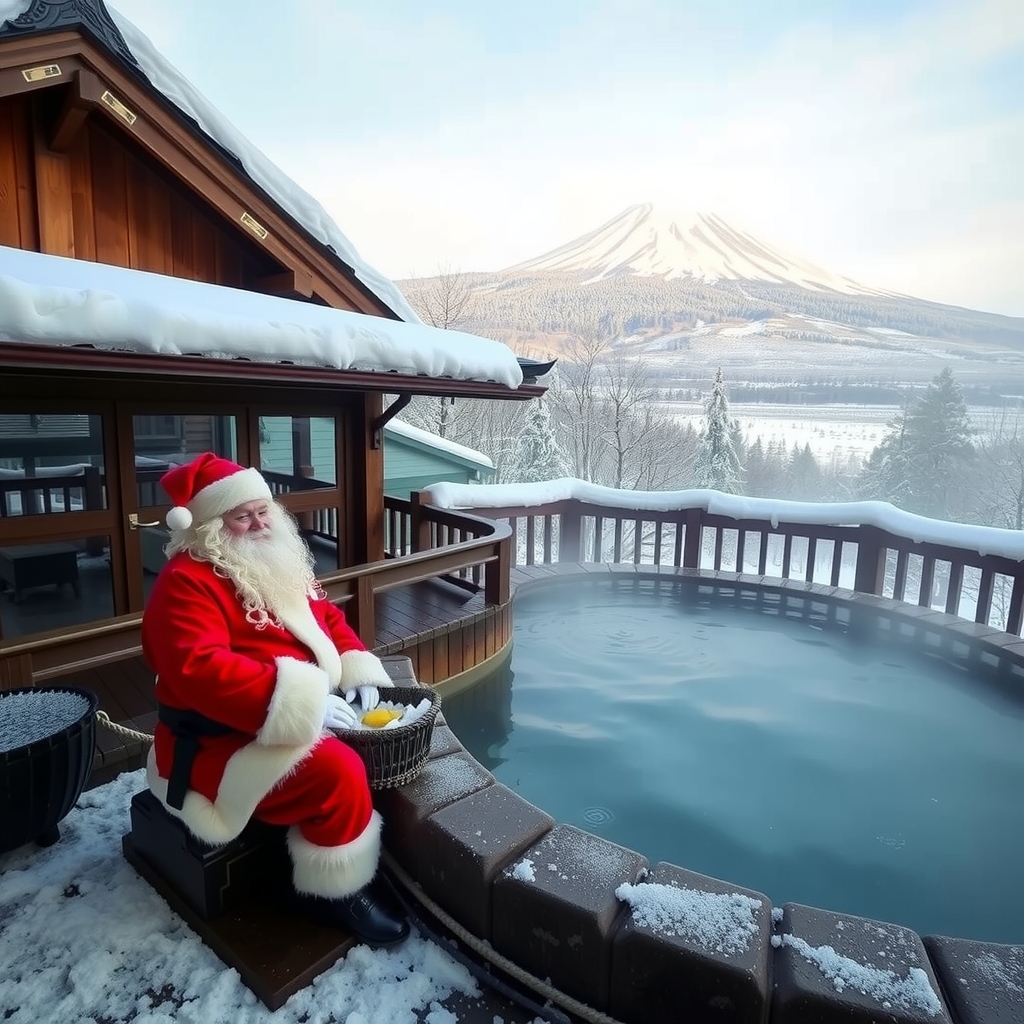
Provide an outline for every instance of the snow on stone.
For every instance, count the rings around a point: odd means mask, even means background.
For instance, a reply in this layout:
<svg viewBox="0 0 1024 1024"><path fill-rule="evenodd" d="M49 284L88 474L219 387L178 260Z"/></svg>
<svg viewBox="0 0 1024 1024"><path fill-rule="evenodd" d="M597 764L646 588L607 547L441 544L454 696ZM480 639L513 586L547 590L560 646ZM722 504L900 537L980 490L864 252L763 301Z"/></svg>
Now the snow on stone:
<svg viewBox="0 0 1024 1024"><path fill-rule="evenodd" d="M532 882L536 880L536 876L534 870L534 864L533 860L526 858L515 865L510 872L511 877L521 881L527 881Z"/></svg>
<svg viewBox="0 0 1024 1024"><path fill-rule="evenodd" d="M491 459L484 454L471 448L412 425L396 417L389 421L387 429L394 433L429 445L439 450L447 451L486 468L494 469L494 465Z"/></svg>
<svg viewBox="0 0 1024 1024"><path fill-rule="evenodd" d="M432 503L445 508L497 508L509 506L533 507L571 499L631 510L672 511L694 508L735 519L763 519L777 526L780 522L809 525L871 525L918 543L946 544L988 555L997 555L1016 560L1024 560L1024 532L1006 529L948 522L910 513L884 501L840 502L805 502L732 495L713 490L653 491L620 490L568 477L536 483L470 485L442 482L428 487Z"/></svg>
<svg viewBox="0 0 1024 1024"><path fill-rule="evenodd" d="M82 696L73 692L40 690L36 692L0 694L0 753L5 753L55 735L80 720L89 710L89 702Z"/></svg>
<svg viewBox="0 0 1024 1024"><path fill-rule="evenodd" d="M1001 951L1005 959L1001 959L994 952L987 950L974 958L972 967L995 989L1001 987L1018 994L1024 994L1024 946L1011 946Z"/></svg>
<svg viewBox="0 0 1024 1024"><path fill-rule="evenodd" d="M874 999L884 1007L893 1004L905 1009L922 1009L930 1016L937 1016L942 1010L942 1004L932 987L925 971L918 967L910 968L906 977L900 977L891 969L865 965L841 955L830 945L812 947L802 938L789 934L773 937L772 946L790 946L830 980L836 992L841 993L850 988Z"/></svg>
<svg viewBox="0 0 1024 1024"><path fill-rule="evenodd" d="M512 351L499 342L466 334L194 281L0 246L0 341L56 345L90 345L97 348L164 355L192 355L280 363L469 380L492 381L515 389L522 381L522 372Z"/></svg>
<svg viewBox="0 0 1024 1024"><path fill-rule="evenodd" d="M227 120L154 46L145 34L109 4L104 4L133 55L155 89L195 122L214 141L237 158L253 181L320 243L333 249L341 260L352 268L356 277L402 319L412 323L421 323L420 319L393 283L361 258L355 248L319 203L289 178ZM0 23L17 18L31 6L31 0L0 0Z"/></svg>
<svg viewBox="0 0 1024 1024"><path fill-rule="evenodd" d="M669 936L675 936L695 942L707 949L729 955L745 951L758 928L754 912L762 906L762 901L738 893L720 894L656 883L639 883L635 885L624 883L615 890L616 898L632 907L632 920L639 925Z"/></svg>

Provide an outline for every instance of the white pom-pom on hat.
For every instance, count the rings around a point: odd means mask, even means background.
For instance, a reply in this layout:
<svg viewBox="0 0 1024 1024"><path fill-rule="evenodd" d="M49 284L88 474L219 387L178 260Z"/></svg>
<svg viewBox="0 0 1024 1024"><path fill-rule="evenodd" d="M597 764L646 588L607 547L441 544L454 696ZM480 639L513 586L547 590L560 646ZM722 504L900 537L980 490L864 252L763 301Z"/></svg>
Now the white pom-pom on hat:
<svg viewBox="0 0 1024 1024"><path fill-rule="evenodd" d="M192 514L187 507L181 506L175 506L169 510L166 516L166 522L169 528L173 530L183 530L187 529L192 525L193 519Z"/></svg>

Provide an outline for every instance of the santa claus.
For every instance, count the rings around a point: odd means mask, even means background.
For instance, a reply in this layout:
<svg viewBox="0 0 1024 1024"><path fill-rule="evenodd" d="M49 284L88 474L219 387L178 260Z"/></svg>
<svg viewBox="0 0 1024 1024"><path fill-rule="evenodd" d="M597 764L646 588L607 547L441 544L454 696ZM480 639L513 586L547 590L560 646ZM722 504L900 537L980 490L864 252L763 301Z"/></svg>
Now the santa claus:
<svg viewBox="0 0 1024 1024"><path fill-rule="evenodd" d="M293 867L294 905L319 921L340 926L371 945L387 946L405 939L409 925L369 889L379 861L381 819L372 806L365 768L357 754L329 731L357 724L356 701L366 710L379 702L378 688L392 685L379 659L366 649L315 580L312 556L289 513L274 500L263 475L209 452L163 475L161 483L175 504L166 517L171 531L167 562L155 583L141 623L143 652L156 677L159 719L147 769L150 790L202 841L219 845L236 837L251 817L288 827L287 844Z"/></svg>

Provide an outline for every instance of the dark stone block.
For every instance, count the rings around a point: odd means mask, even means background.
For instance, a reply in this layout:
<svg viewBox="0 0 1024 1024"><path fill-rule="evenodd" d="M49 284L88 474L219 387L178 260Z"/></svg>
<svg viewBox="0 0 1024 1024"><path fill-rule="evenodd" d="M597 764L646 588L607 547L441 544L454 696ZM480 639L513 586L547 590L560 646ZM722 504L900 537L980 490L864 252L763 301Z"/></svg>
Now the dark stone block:
<svg viewBox="0 0 1024 1024"><path fill-rule="evenodd" d="M774 949L774 986L771 1011L772 1024L818 1024L840 1022L860 1024L950 1024L950 1017L920 937L905 927L790 903L783 906L783 918L772 939Z"/></svg>
<svg viewBox="0 0 1024 1024"><path fill-rule="evenodd" d="M953 1018L959 1024L1020 1024L1024 1019L1024 945L1000 944L940 936L925 936L923 942L941 984Z"/></svg>
<svg viewBox="0 0 1024 1024"><path fill-rule="evenodd" d="M616 899L615 891L622 883L634 883L648 864L643 856L570 826L558 825L541 840L522 852L518 859L499 874L492 887L492 944L498 951L539 979L549 979L556 988L601 1011L607 1007L611 958L611 941L617 919L623 919L628 909Z"/></svg>
<svg viewBox="0 0 1024 1024"><path fill-rule="evenodd" d="M659 863L637 888L641 900L658 898L658 890L643 891L645 884L680 890L678 902L667 892L663 910L655 915L643 912L643 903L630 914L613 939L609 1007L611 1017L634 1024L673 1024L678 1021L759 1024L766 1019L769 995L771 904L765 895L665 863Z"/></svg>
<svg viewBox="0 0 1024 1024"><path fill-rule="evenodd" d="M431 743L427 759L433 759L464 751L464 747L449 727L445 724L439 724L435 723L431 738Z"/></svg>
<svg viewBox="0 0 1024 1024"><path fill-rule="evenodd" d="M459 800L431 816L420 828L416 842L408 851L413 873L426 893L478 938L491 939L491 887L499 871L529 846L554 827L554 819L502 785L495 784Z"/></svg>
<svg viewBox="0 0 1024 1024"><path fill-rule="evenodd" d="M430 815L451 803L494 783L493 775L467 754L463 752L428 760L414 780L404 786L374 792L374 802L384 819L384 844L406 870L412 870L412 850L418 844L421 825Z"/></svg>

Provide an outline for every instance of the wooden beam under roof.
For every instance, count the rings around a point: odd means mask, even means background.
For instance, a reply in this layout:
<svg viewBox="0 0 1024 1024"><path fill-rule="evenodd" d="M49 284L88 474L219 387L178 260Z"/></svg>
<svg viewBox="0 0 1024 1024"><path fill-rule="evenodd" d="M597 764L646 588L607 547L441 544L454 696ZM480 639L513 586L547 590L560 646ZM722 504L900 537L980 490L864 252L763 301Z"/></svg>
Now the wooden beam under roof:
<svg viewBox="0 0 1024 1024"><path fill-rule="evenodd" d="M369 371L196 356L131 353L102 350L76 345L43 345L0 342L0 372L7 381L13 382L16 376L25 374L81 379L139 379L147 381L185 381L222 386L227 383L254 388L312 388L348 391L522 401L542 396L547 387L524 383L515 389L493 381L464 380L384 371Z"/></svg>

